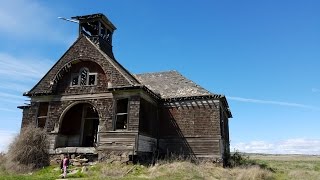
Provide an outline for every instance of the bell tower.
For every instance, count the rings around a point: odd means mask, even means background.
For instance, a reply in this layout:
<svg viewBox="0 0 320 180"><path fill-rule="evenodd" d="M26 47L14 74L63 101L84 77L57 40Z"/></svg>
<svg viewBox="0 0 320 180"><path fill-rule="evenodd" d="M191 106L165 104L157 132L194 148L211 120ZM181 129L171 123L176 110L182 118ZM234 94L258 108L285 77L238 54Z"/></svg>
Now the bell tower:
<svg viewBox="0 0 320 180"><path fill-rule="evenodd" d="M113 33L116 29L116 28L108 18L104 15L100 13L98 14L94 14L88 15L71 17L73 18L71 19L75 19L79 21L79 36L84 35L88 37L93 42L103 51L110 57L114 59L114 57L112 49L112 37Z"/></svg>

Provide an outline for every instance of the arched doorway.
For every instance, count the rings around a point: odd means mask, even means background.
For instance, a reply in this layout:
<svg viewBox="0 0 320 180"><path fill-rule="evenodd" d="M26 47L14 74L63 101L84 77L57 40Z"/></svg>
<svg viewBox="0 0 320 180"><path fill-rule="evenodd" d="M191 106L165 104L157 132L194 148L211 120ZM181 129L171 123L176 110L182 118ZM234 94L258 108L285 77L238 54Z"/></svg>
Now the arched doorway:
<svg viewBox="0 0 320 180"><path fill-rule="evenodd" d="M75 105L68 110L63 117L61 124L59 129L58 140L55 147L93 147L96 145L99 120L99 116L97 111L94 106L88 103L81 103Z"/></svg>

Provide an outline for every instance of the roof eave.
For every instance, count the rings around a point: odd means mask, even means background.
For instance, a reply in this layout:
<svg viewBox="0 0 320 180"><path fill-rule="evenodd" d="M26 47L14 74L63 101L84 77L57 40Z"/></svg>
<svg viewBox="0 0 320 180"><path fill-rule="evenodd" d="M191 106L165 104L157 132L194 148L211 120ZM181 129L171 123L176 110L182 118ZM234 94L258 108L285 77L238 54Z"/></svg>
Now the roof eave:
<svg viewBox="0 0 320 180"><path fill-rule="evenodd" d="M121 86L108 88L108 91L117 91L126 90L141 89L145 91L152 96L158 100L162 99L161 98L158 94L154 93L154 92L144 85L136 85L132 86Z"/></svg>

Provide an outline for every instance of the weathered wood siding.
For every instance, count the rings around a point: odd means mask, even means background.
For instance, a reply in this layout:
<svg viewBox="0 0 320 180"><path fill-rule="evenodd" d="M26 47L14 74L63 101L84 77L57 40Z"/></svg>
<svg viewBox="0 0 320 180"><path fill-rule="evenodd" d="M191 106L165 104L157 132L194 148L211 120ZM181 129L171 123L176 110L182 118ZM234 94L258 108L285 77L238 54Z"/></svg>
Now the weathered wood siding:
<svg viewBox="0 0 320 180"><path fill-rule="evenodd" d="M110 151L108 152L117 151L121 151L132 152L132 154L135 150L136 139L138 135L138 132L122 131L124 132L113 131L109 131L111 132L99 132L99 140L98 150L101 151Z"/></svg>
<svg viewBox="0 0 320 180"><path fill-rule="evenodd" d="M220 141L219 139L215 139L211 137L186 137L184 138L174 138L160 139L159 141L159 145L160 149L163 153L176 154L188 155L196 157L204 157L217 158L221 158L220 152L221 154L220 145Z"/></svg>
<svg viewBox="0 0 320 180"><path fill-rule="evenodd" d="M33 102L32 101L30 107L25 107L27 108L23 109L23 113L21 125L21 128L25 127L30 124L36 125L37 115L39 103Z"/></svg>
<svg viewBox="0 0 320 180"><path fill-rule="evenodd" d="M139 134L138 139L138 146L137 151L140 152L152 152L156 151L157 145L157 139L149 136Z"/></svg>
<svg viewBox="0 0 320 180"><path fill-rule="evenodd" d="M204 101L186 102L180 102L175 104L167 105L162 108L160 119L160 131L159 148L164 153L173 153L194 155L197 157L201 157L205 156L222 158L220 144L221 139L220 120L220 115L219 102L210 101L202 100Z"/></svg>
<svg viewBox="0 0 320 180"><path fill-rule="evenodd" d="M128 121L128 130L131 131L138 131L139 125L139 120L140 102L140 97L138 96L133 96L129 98Z"/></svg>
<svg viewBox="0 0 320 180"><path fill-rule="evenodd" d="M140 100L140 107L139 128L139 132L144 134L145 135L156 138L157 137L159 132L158 127L158 118L157 107L155 104L148 101L142 98Z"/></svg>
<svg viewBox="0 0 320 180"><path fill-rule="evenodd" d="M221 135L222 139L221 142L222 147L221 147L223 155L226 156L228 156L230 153L230 148L229 131L229 122L228 117L225 111L225 108L224 110L222 106L220 109L221 123Z"/></svg>

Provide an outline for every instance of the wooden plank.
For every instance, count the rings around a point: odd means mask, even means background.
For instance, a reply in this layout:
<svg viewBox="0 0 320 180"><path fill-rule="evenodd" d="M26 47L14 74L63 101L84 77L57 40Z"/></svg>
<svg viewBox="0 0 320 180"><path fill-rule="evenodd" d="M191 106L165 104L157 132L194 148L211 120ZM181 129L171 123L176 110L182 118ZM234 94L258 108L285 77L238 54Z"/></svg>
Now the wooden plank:
<svg viewBox="0 0 320 180"><path fill-rule="evenodd" d="M182 154L189 153L197 156L222 156L220 152L220 139L215 138L203 137L194 137L190 138L183 138L165 139L161 139L159 140L159 144L160 148L164 150L168 150L169 152L178 153L184 153Z"/></svg>
<svg viewBox="0 0 320 180"><path fill-rule="evenodd" d="M155 138L150 137L142 135L139 135L138 144L138 146L137 151L142 152L152 152L156 149L157 141Z"/></svg>

